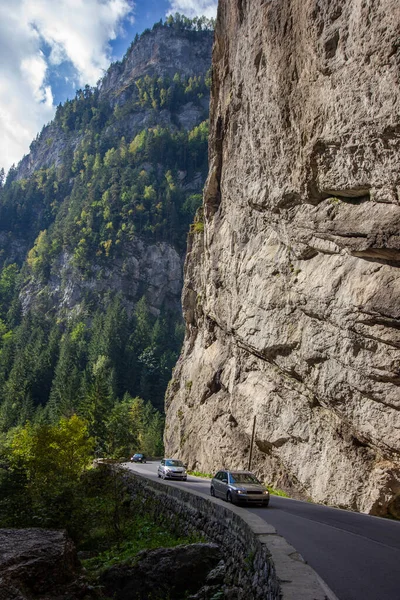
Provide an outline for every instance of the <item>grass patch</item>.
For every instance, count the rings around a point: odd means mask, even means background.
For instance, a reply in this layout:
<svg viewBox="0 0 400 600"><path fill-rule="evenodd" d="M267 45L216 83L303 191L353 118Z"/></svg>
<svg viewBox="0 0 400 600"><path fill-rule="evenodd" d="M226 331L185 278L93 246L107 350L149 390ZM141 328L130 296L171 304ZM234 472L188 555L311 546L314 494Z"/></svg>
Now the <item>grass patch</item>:
<svg viewBox="0 0 400 600"><path fill-rule="evenodd" d="M215 476L214 475L210 473L206 473L198 471L194 471L188 470L187 472L188 474L193 476L200 477L204 478L211 479Z"/></svg>
<svg viewBox="0 0 400 600"><path fill-rule="evenodd" d="M111 545L108 549L101 552L95 556L82 561L89 575L97 576L103 570L120 563L132 563L140 550L173 547L182 544L187 544L204 541L200 536L179 536L175 534L167 527L154 522L154 519L148 515L137 515L131 519L129 526L124 530L124 539Z"/></svg>
<svg viewBox="0 0 400 600"><path fill-rule="evenodd" d="M272 496L273 495L287 498L291 498L290 497L287 493L282 490L273 488L271 485L266 485L266 487Z"/></svg>
<svg viewBox="0 0 400 600"><path fill-rule="evenodd" d="M203 233L204 231L204 223L201 221L197 221L190 226L190 232L193 233Z"/></svg>

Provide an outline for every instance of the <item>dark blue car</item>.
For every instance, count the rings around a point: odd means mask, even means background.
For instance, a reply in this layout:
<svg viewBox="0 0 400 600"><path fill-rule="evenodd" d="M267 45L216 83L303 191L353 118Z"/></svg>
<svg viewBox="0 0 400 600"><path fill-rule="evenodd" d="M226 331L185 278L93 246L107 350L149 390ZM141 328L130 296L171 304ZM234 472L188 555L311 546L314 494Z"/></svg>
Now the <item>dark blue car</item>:
<svg viewBox="0 0 400 600"><path fill-rule="evenodd" d="M137 453L133 455L130 460L131 462L140 463L144 463L146 462L146 458L145 455L140 453Z"/></svg>

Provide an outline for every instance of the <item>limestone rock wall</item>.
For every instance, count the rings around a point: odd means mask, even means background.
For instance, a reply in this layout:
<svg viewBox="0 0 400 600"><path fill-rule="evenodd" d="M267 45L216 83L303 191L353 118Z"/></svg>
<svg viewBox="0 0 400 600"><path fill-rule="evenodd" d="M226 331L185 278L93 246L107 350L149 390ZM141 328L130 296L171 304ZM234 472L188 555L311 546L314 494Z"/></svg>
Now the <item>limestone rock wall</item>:
<svg viewBox="0 0 400 600"><path fill-rule="evenodd" d="M211 111L210 170L204 198L204 233L195 228L189 243L183 300L187 329L185 343L166 397L167 423L165 439L168 454L179 455L193 467L203 471L246 466L253 415L257 417L254 469L266 481L319 501L376 514L400 514L400 78L400 6L397 0L286 0L227 0L220 2L213 56L213 85Z"/></svg>
<svg viewBox="0 0 400 600"><path fill-rule="evenodd" d="M45 313L57 310L58 317L71 318L72 314L80 315L85 309L85 300L90 293L99 300L105 298L110 289L121 292L125 307L130 314L139 299L145 294L151 313L158 316L162 307L178 314L181 309L179 300L182 287L182 273L183 259L174 247L164 242L149 244L137 238L124 246L123 257L116 257L108 268L94 262L91 277L82 278L80 271L74 264L70 253L63 251L53 265L50 276L46 284L34 278L29 279L21 290L20 295L21 305L23 316L33 310Z"/></svg>

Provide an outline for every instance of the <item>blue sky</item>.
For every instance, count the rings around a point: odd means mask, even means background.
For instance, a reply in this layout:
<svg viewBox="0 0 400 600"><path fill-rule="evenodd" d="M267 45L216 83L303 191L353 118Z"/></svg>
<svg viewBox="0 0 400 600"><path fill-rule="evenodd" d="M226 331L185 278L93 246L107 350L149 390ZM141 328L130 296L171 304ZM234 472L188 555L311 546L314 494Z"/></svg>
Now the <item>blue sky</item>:
<svg viewBox="0 0 400 600"><path fill-rule="evenodd" d="M131 42L134 38L136 33L141 33L147 28L151 28L155 22L165 18L166 14L170 12L172 3L168 0L137 0L133 6L132 11L122 20L120 30L116 38L108 41L110 52L109 57L113 60L122 58ZM74 77L74 68L70 61L63 64L61 69L56 69L49 71L48 80L52 88L54 105L64 101L68 97L73 97L78 83ZM68 77L68 81L64 80Z"/></svg>
<svg viewBox="0 0 400 600"><path fill-rule="evenodd" d="M86 84L95 85L110 63L122 57L136 34L172 13L179 12L190 17L205 15L209 17L216 15L217 0L7 0L0 0L0 165L7 169L29 151L29 144L44 125L53 118L56 104L74 96L76 89Z"/></svg>

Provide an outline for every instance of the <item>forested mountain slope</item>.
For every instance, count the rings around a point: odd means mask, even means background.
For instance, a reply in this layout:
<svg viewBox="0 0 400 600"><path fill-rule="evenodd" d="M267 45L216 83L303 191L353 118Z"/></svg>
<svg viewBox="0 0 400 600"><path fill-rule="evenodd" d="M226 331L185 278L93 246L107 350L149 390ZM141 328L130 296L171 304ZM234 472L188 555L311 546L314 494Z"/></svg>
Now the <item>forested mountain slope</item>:
<svg viewBox="0 0 400 600"><path fill-rule="evenodd" d="M136 37L122 62L113 64L96 87L79 90L75 98L58 107L54 121L47 125L32 143L30 154L10 171L0 190L0 427L3 432L28 420L52 422L76 412L90 423L90 433L96 438L98 451L117 452L118 447L133 447L131 442L118 439L118 424L130 413L136 395L152 405L135 402L140 413L159 438L163 419L152 407L161 409L166 386L182 340L180 301L183 260L188 229L199 204L207 167L209 80L213 24L205 19L192 21L178 15Z"/></svg>

